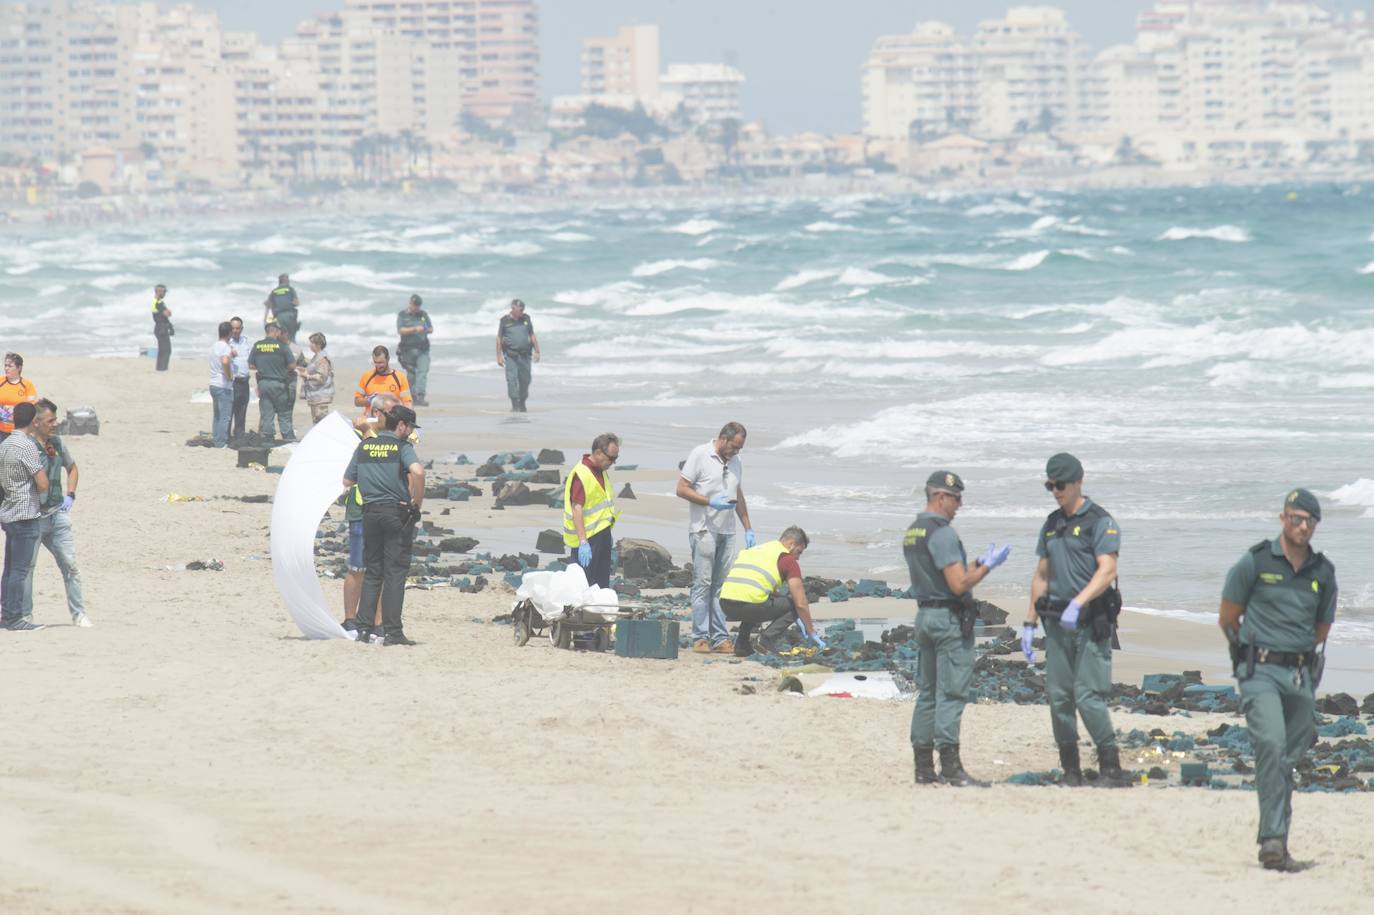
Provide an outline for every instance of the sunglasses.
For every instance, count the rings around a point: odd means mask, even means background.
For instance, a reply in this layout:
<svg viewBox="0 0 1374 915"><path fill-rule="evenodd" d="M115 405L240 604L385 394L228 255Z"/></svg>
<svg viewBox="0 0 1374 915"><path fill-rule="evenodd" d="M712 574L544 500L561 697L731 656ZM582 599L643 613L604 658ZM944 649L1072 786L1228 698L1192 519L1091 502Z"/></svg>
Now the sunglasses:
<svg viewBox="0 0 1374 915"><path fill-rule="evenodd" d="M1045 481L1043 485L1047 492L1054 491L1064 491L1070 483L1062 481Z"/></svg>
<svg viewBox="0 0 1374 915"><path fill-rule="evenodd" d="M941 494L953 499L958 504L962 504L962 494L945 491L941 491Z"/></svg>
<svg viewBox="0 0 1374 915"><path fill-rule="evenodd" d="M1287 524L1295 528L1299 528L1305 526L1313 530L1318 524L1318 519L1308 516L1300 516L1292 514L1287 514L1284 516Z"/></svg>

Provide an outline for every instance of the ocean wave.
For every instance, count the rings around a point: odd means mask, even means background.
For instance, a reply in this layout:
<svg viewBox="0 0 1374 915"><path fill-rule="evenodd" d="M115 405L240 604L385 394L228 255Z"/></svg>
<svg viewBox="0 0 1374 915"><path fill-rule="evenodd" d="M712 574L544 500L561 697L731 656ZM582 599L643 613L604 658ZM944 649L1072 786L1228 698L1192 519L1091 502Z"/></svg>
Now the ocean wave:
<svg viewBox="0 0 1374 915"><path fill-rule="evenodd" d="M567 243L577 243L594 241L594 237L585 233L566 231L561 231L548 236L552 240Z"/></svg>
<svg viewBox="0 0 1374 915"><path fill-rule="evenodd" d="M987 269L1019 272L1033 269L1041 265L1051 252L1046 248L1009 258L1003 255L989 254L971 254L951 253L892 259L887 263L900 263L921 268L927 268L933 266L946 266L970 269Z"/></svg>
<svg viewBox="0 0 1374 915"><path fill-rule="evenodd" d="M1374 274L1374 262L1373 260L1357 271L1359 274L1364 275Z"/></svg>
<svg viewBox="0 0 1374 915"><path fill-rule="evenodd" d="M785 291L798 288L822 280L837 277L840 271L835 269L805 269L790 275L777 283L774 287L774 291Z"/></svg>
<svg viewBox="0 0 1374 915"><path fill-rule="evenodd" d="M853 232L858 231L855 227L828 221L816 221L805 226L803 230L814 233Z"/></svg>
<svg viewBox="0 0 1374 915"><path fill-rule="evenodd" d="M1206 229L1172 226L1155 239L1159 241L1179 241L1193 239L1207 239L1231 243L1244 243L1252 240L1250 233L1244 228L1230 224L1226 224Z"/></svg>
<svg viewBox="0 0 1374 915"><path fill-rule="evenodd" d="M1338 488L1328 494L1330 499L1340 505L1365 509L1361 517L1374 517L1374 479L1361 478L1352 483Z"/></svg>
<svg viewBox="0 0 1374 915"><path fill-rule="evenodd" d="M699 258L690 260L676 259L668 259L638 264L631 272L632 277L652 277L675 270L682 269L697 271L710 270L722 266L722 262L709 258Z"/></svg>
<svg viewBox="0 0 1374 915"><path fill-rule="evenodd" d="M726 224L710 219L697 217L690 219L676 225L662 229L661 231L692 236L701 236L722 229L727 228Z"/></svg>
<svg viewBox="0 0 1374 915"><path fill-rule="evenodd" d="M377 291L409 291L409 286L398 285L395 281L415 277L413 272L395 272L381 273L364 266L353 264L331 265L315 262L311 262L295 270L292 275L293 283L308 283L334 282Z"/></svg>
<svg viewBox="0 0 1374 915"><path fill-rule="evenodd" d="M1037 219L1029 227L1022 229L1008 229L1002 230L997 233L1000 237L1015 238L1029 238L1038 236L1051 229L1060 226L1063 222L1058 216L1046 215Z"/></svg>
<svg viewBox="0 0 1374 915"><path fill-rule="evenodd" d="M963 211L965 216L974 217L1011 215L1039 215L1041 211L1028 205L1005 199L999 199L989 203L976 205Z"/></svg>
<svg viewBox="0 0 1374 915"><path fill-rule="evenodd" d="M925 339L860 341L856 340L816 340L800 339L794 334L787 334L764 342L764 351L783 360L813 361L820 359L847 359L870 364L880 360L902 363L894 366L896 371L911 371L913 362L951 358L974 360L1032 358L1043 351L1042 347L1023 344L1019 345L984 343L973 345L965 341Z"/></svg>
<svg viewBox="0 0 1374 915"><path fill-rule="evenodd" d="M96 278L86 284L102 290L110 291L123 286L138 286L147 285L147 277L131 274L118 274Z"/></svg>
<svg viewBox="0 0 1374 915"><path fill-rule="evenodd" d="M1324 327L1310 328L1300 324L1249 329L1236 329L1220 319L1194 325L1155 325L1134 327L1114 332L1090 345L1050 352L1041 357L1042 364L1049 366L1066 366L1134 360L1162 360L1147 365L1185 365L1243 354L1253 360L1278 361L1307 360L1314 368L1347 365L1359 368L1367 363L1368 354L1374 347L1374 329L1339 331Z"/></svg>
<svg viewBox="0 0 1374 915"><path fill-rule="evenodd" d="M301 246L298 241L279 234L275 234L268 237L247 245L246 248L260 254L306 254L310 253L309 249Z"/></svg>
<svg viewBox="0 0 1374 915"><path fill-rule="evenodd" d="M13 267L7 268L5 272L10 275L15 276L22 276L43 268L42 263L26 263Z"/></svg>
<svg viewBox="0 0 1374 915"><path fill-rule="evenodd" d="M68 286L61 284L53 284L39 288L38 295L46 297L61 294L67 290Z"/></svg>
<svg viewBox="0 0 1374 915"><path fill-rule="evenodd" d="M446 225L435 224L428 226L408 228L402 232L402 237L407 238L425 238L450 235L453 234L453 228Z"/></svg>
<svg viewBox="0 0 1374 915"><path fill-rule="evenodd" d="M901 278L888 276L874 271L856 267L848 267L835 280L836 285L861 286L870 287L898 282Z"/></svg>
<svg viewBox="0 0 1374 915"><path fill-rule="evenodd" d="M601 306L622 298L644 292L644 286L630 281L618 281L589 289L561 291L554 294L554 301L570 305L587 306Z"/></svg>
<svg viewBox="0 0 1374 915"><path fill-rule="evenodd" d="M187 269L203 271L218 271L222 269L219 264L207 258L189 257L185 258L167 258L150 261L150 266L171 269Z"/></svg>

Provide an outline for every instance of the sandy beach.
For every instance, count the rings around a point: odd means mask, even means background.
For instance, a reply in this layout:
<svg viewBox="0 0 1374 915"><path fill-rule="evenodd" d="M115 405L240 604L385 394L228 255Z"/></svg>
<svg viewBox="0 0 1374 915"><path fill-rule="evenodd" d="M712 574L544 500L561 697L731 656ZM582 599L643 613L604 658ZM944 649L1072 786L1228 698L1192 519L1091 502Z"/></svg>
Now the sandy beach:
<svg viewBox="0 0 1374 915"><path fill-rule="evenodd" d="M1374 856L1366 845L1374 794L1296 795L1292 852L1320 865L1307 873L1277 876L1256 865L1254 793L1154 786L1115 791L995 785L987 790L913 787L907 732L912 703L804 698L776 691L777 673L755 662L684 655L674 663L556 650L545 639L515 648L509 627L489 622L512 604L508 589L408 591L405 628L418 647L391 650L300 638L273 584L266 537L271 506L213 498L271 493L280 476L234 468L234 453L183 445L210 424L210 405L190 402L204 383L203 360L173 360L171 373L155 375L151 360L55 359L29 352L26 373L62 408L88 403L100 412L101 435L71 440L82 473L73 526L93 630L69 627L59 575L43 553L34 590L39 633L0 633L10 699L4 717L10 765L0 779L0 911L17 913L382 912L673 912L1000 911L1143 912L1361 911L1374 893ZM965 713L963 759L973 774L993 780L1058 764L1046 707L978 704ZM557 521L553 510L525 506L494 513L487 495L470 503L427 504L427 516L483 541L481 549L533 548L535 533ZM1136 615L1122 631L1131 651L1117 663L1116 680L1135 683L1142 672L1180 670L1203 636L1193 624ZM547 446L518 424L459 443L465 414L500 409L498 399L474 397L444 414L420 456ZM1116 713L1117 727L1200 733L1233 715L1151 717ZM667 499L629 502L617 532L626 537L676 509ZM893 600L819 607L824 615L909 615L910 607ZM345 389L363 366L339 365L339 409L351 414ZM169 571L195 559L222 560L224 572ZM644 467L623 479L665 479L672 469ZM1224 683L1220 651L1203 675ZM164 502L168 493L206 497L206 501Z"/></svg>

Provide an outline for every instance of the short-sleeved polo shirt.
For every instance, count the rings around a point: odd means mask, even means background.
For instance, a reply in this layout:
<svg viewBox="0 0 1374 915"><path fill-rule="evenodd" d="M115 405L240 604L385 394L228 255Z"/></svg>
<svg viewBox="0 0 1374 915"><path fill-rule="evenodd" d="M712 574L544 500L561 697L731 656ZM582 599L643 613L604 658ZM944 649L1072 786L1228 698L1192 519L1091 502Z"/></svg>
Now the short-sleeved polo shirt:
<svg viewBox="0 0 1374 915"><path fill-rule="evenodd" d="M1050 514L1037 537L1036 556L1050 559L1049 598L1053 601L1069 601L1076 597L1096 573L1098 559L1101 555L1120 553L1120 529L1114 519L1104 512L1090 512L1095 503L1085 496L1082 506L1072 515L1066 517L1059 511Z"/></svg>
<svg viewBox="0 0 1374 915"><path fill-rule="evenodd" d="M737 455L725 462L717 452L712 441L692 449L679 474L698 493L708 498L723 498L728 501L737 499L737 492L742 480L742 464ZM715 534L729 534L735 531L735 509L719 510L690 502L689 507L689 532L709 531Z"/></svg>
<svg viewBox="0 0 1374 915"><path fill-rule="evenodd" d="M50 436L45 446L40 446L43 458L44 466L49 482L49 487L41 500L42 515L46 517L60 509L65 496L65 491L62 485L63 469L69 471L76 463L70 449L59 436L54 434Z"/></svg>
<svg viewBox="0 0 1374 915"><path fill-rule="evenodd" d="M945 601L959 599L949 586L942 571L953 563L966 564L966 553L956 531L944 516L931 512L921 512L904 534L904 554L907 559L914 593L917 601Z"/></svg>
<svg viewBox="0 0 1374 915"><path fill-rule="evenodd" d="M256 342L253 346L248 358L249 365L257 372L259 382L266 381L286 382L294 373L295 356L288 343L269 337Z"/></svg>
<svg viewBox="0 0 1374 915"><path fill-rule="evenodd" d="M427 352L430 348L429 334L433 333L433 326L429 315L422 309L412 314L408 308L400 310L396 320L398 335L402 329L412 327L424 327L425 333L400 335L397 350Z"/></svg>
<svg viewBox="0 0 1374 915"><path fill-rule="evenodd" d="M513 353L526 354L532 351L534 333L531 320L528 314L524 314L518 319L507 313L500 318L498 333L502 343L503 350Z"/></svg>
<svg viewBox="0 0 1374 915"><path fill-rule="evenodd" d="M1229 571L1223 589L1222 598L1243 607L1241 641L1271 650L1299 652L1310 650L1316 643L1315 629L1318 624L1329 624L1334 620L1337 596L1334 569L1321 553L1313 551L1297 572L1283 555L1280 541L1276 538L1259 554L1248 550Z"/></svg>
<svg viewBox="0 0 1374 915"><path fill-rule="evenodd" d="M375 437L365 439L358 444L347 468L344 478L356 481L364 505L377 502L411 502L407 481L408 468L420 461L411 443L399 439L393 431L379 431Z"/></svg>

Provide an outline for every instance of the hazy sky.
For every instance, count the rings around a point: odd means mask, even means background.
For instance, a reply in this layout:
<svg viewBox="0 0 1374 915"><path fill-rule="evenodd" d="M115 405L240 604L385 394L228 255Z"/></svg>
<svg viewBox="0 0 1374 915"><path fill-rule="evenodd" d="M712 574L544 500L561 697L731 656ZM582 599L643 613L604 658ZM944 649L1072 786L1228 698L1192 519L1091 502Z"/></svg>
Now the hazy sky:
<svg viewBox="0 0 1374 915"><path fill-rule="evenodd" d="M620 24L642 23L660 26L663 62L720 62L729 55L746 76L745 117L762 117L772 130L853 131L861 124L860 67L876 36L910 31L917 21L941 18L967 37L980 19L1000 17L1011 4L1005 0L539 0L544 96L579 92L580 39L587 36L613 34ZM196 6L218 10L227 28L251 28L272 43L289 34L299 19L343 5L325 0L193 0ZM1093 50L1133 39L1136 13L1153 5L1152 0L1061 0L1051 3L1067 10L1071 22ZM1344 11L1374 8L1374 0L1318 0L1325 9Z"/></svg>

